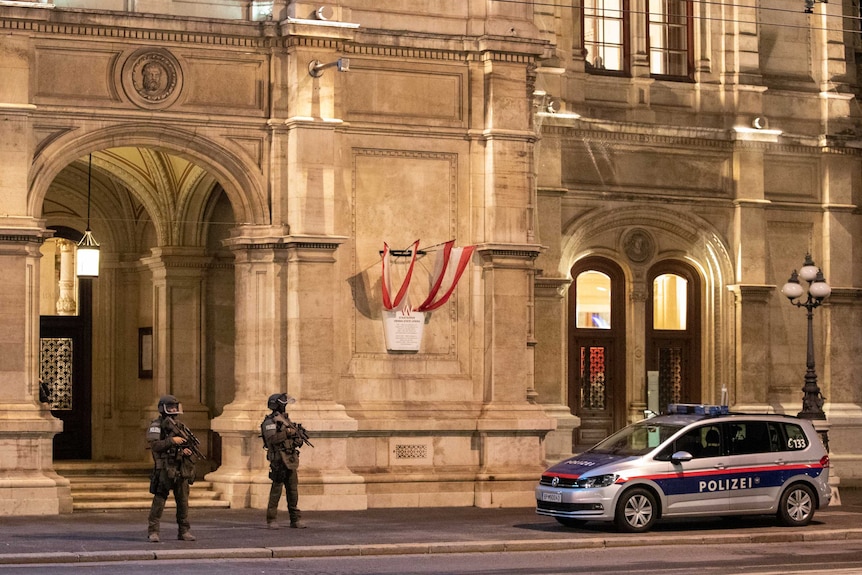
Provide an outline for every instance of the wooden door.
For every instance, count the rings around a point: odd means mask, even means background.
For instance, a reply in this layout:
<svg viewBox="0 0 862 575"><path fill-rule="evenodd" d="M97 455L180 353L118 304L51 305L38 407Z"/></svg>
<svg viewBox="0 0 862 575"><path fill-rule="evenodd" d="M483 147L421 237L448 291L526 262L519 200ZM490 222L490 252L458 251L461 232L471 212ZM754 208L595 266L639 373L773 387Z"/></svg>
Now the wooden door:
<svg viewBox="0 0 862 575"><path fill-rule="evenodd" d="M91 446L91 286L92 280L79 278L78 314L71 316L40 316L40 378L46 384L52 415L63 421L63 431L54 437L54 459L90 459L92 455Z"/></svg>
<svg viewBox="0 0 862 575"><path fill-rule="evenodd" d="M577 453L591 446L626 424L625 373L625 285L623 271L614 263L603 258L585 258L572 269L574 283L569 295L569 347L568 402L572 412L581 419L581 425L573 433L573 451ZM598 282L589 280L594 277Z"/></svg>

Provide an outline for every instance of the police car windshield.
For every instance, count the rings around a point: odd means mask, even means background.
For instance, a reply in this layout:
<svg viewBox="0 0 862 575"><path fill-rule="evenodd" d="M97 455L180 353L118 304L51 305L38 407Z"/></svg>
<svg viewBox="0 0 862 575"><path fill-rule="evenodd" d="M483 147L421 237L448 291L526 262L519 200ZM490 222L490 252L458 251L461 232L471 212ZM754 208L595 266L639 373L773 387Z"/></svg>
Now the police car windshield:
<svg viewBox="0 0 862 575"><path fill-rule="evenodd" d="M589 450L590 452L625 456L637 456L645 454L653 450L680 430L683 426L678 424L660 423L646 420L627 427L608 437Z"/></svg>

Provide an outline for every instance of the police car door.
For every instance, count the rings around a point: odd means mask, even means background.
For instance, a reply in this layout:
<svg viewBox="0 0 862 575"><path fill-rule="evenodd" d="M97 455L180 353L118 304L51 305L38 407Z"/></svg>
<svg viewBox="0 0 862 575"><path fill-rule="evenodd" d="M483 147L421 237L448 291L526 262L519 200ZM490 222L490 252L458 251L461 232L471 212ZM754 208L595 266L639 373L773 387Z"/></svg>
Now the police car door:
<svg viewBox="0 0 862 575"><path fill-rule="evenodd" d="M781 483L781 468L777 461L779 457L778 430L774 422L747 420L726 423L728 444L729 479L728 494L731 511L746 512L769 511L776 502L779 495Z"/></svg>
<svg viewBox="0 0 862 575"><path fill-rule="evenodd" d="M691 429L675 440L670 448L662 451L662 458L669 458L673 453L685 452L691 455L690 461L671 459L673 473L659 483L665 493L667 505L663 515L689 515L720 514L728 510L728 501L722 488L723 484L724 465L721 455L722 445L720 425L712 423L707 423Z"/></svg>

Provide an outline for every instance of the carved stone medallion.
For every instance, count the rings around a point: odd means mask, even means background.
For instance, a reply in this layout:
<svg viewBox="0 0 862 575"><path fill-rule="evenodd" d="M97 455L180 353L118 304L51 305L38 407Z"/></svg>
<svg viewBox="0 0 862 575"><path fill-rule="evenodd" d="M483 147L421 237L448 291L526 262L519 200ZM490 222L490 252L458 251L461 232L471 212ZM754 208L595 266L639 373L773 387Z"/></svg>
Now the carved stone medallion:
<svg viewBox="0 0 862 575"><path fill-rule="evenodd" d="M623 238L623 247L626 254L630 261L637 263L641 263L647 261L653 256L654 248L654 242L649 233L642 229L633 229L626 232Z"/></svg>
<svg viewBox="0 0 862 575"><path fill-rule="evenodd" d="M182 71L176 58L169 51L162 49L151 49L147 48L136 51L124 62L122 73L122 83L124 91L131 101L143 108L166 108L175 102L180 93L182 86Z"/></svg>

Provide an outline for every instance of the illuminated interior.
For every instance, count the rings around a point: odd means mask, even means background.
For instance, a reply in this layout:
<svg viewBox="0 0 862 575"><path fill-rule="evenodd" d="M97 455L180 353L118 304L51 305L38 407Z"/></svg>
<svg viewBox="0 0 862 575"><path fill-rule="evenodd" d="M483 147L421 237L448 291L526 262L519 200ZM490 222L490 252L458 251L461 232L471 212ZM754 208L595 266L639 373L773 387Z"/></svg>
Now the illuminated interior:
<svg viewBox="0 0 862 575"><path fill-rule="evenodd" d="M687 280L680 276L673 274L663 274L656 277L653 283L653 329L660 330L686 330L687 293Z"/></svg>
<svg viewBox="0 0 862 575"><path fill-rule="evenodd" d="M600 272L590 270L579 274L576 280L576 291L577 297L576 306L577 328L611 329L611 281L610 277Z"/></svg>
<svg viewBox="0 0 862 575"><path fill-rule="evenodd" d="M76 273L76 256L77 246L75 242L63 238L53 237L45 240L41 247L42 257L40 261L40 315L54 315L73 316L78 314L78 279Z"/></svg>

